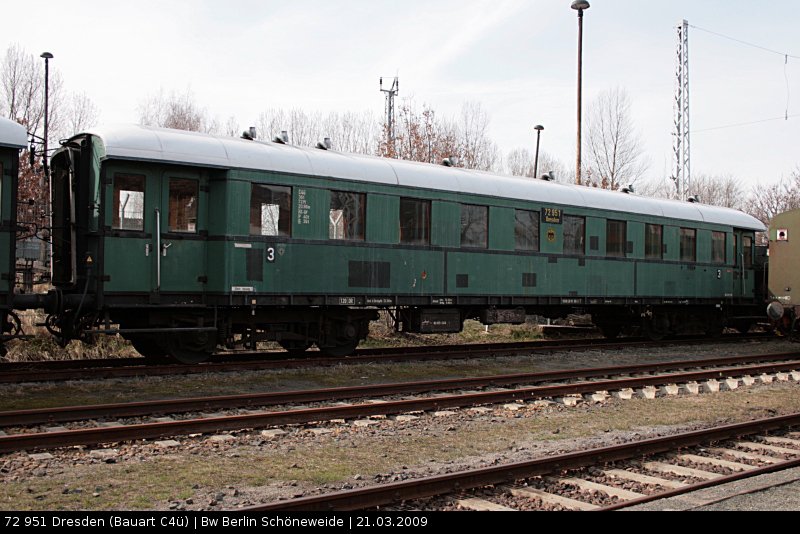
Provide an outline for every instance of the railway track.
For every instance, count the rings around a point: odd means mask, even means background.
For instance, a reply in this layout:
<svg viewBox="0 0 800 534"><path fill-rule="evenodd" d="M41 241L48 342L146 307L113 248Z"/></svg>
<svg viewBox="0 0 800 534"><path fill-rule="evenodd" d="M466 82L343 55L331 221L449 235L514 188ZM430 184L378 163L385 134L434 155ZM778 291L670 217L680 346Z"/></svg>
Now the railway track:
<svg viewBox="0 0 800 534"><path fill-rule="evenodd" d="M0 453L81 445L95 445L114 442L273 427L343 419L355 419L507 403L517 403L556 398L567 404L584 394L604 400L614 391L621 398L631 398L637 388L641 396L656 397L658 385L669 395L678 394L680 384L691 394L701 390L718 391L722 388L733 389L760 381L787 380L800 381L800 360L795 353L641 365L461 379L222 397L210 397L112 405L53 408L0 413L0 424L8 434L0 436ZM330 404L335 401L394 397L412 394L417 396L360 403ZM181 419L139 420L125 421L120 418L149 417L189 413ZM35 427L79 420L81 428L52 427L47 431ZM233 414L192 415L193 411L239 409ZM317 407L297 407L297 403L324 403ZM86 420L95 420L96 424L87 426ZM456 391L450 394L432 394L445 391Z"/></svg>
<svg viewBox="0 0 800 534"><path fill-rule="evenodd" d="M740 335L734 334L718 339L683 337L657 342L636 338L625 340L587 339L489 344L456 345L444 346L374 349L359 349L354 356L343 358L325 358L310 356L317 353L309 352L309 358L287 359L287 352L238 353L217 356L210 362L195 365L173 364L163 364L153 365L143 358L133 358L4 363L0 365L0 384L67 381L154 376L173 376L208 373L333 366L344 364L382 363L400 361L420 361L449 360L513 355L524 353L605 349L657 347L687 344L737 343L742 341L772 339L763 335Z"/></svg>
<svg viewBox="0 0 800 534"><path fill-rule="evenodd" d="M243 510L247 512L361 510L394 511L463 509L468 510L615 510L760 475L800 467L800 414L784 416L725 426L517 463L314 496L276 502Z"/></svg>

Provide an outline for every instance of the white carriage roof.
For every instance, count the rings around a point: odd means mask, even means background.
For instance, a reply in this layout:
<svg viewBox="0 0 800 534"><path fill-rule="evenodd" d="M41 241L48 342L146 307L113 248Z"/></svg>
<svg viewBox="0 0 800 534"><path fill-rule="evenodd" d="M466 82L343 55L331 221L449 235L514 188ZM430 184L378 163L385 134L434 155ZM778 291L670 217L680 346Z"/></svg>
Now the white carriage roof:
<svg viewBox="0 0 800 534"><path fill-rule="evenodd" d="M723 225L760 232L767 230L760 221L739 211L694 203L658 199L596 189L449 167L266 142L214 136L197 133L141 126L126 125L97 128L87 132L100 138L104 144L105 158L156 161L234 169L257 170L325 177L357 181L533 201L547 205L587 207L624 213L632 213Z"/></svg>
<svg viewBox="0 0 800 534"><path fill-rule="evenodd" d="M6 118L0 117L0 146L17 148L20 149L27 147L27 132L25 128L19 124Z"/></svg>

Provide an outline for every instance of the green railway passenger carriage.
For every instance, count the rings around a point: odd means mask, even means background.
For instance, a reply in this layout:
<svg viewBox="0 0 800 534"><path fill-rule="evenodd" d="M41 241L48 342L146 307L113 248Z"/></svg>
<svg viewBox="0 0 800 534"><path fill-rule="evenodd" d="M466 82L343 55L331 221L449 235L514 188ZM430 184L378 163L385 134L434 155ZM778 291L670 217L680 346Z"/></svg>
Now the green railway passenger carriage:
<svg viewBox="0 0 800 534"><path fill-rule="evenodd" d="M12 309L15 275L17 210L17 194L20 150L27 146L27 133L24 127L10 120L0 117L0 249L6 257L0 256L0 302L0 319L2 326L0 333L0 350L4 342L20 333L20 323Z"/></svg>
<svg viewBox="0 0 800 534"><path fill-rule="evenodd" d="M64 341L117 331L148 357L171 355L185 361L200 361L218 347L272 340L295 352L315 344L329 354L349 354L366 335L378 309L390 309L404 331L424 333L460 331L466 318L479 318L484 324L523 322L527 313L558 317L577 309L590 313L606 335L615 337L624 326L642 326L651 337L660 337L695 324L710 333L720 332L726 322L744 329L752 319L757 278L753 263L755 233L766 230L759 221L738 211L466 170L271 143L136 126L99 129L70 138L52 159L54 216L53 292L20 302L21 307L46 307L50 330Z"/></svg>

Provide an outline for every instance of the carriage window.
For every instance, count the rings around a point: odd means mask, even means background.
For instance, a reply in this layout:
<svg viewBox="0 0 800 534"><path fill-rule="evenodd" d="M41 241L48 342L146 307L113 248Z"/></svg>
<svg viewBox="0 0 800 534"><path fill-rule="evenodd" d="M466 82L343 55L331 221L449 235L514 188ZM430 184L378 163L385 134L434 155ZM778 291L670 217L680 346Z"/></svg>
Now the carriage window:
<svg viewBox="0 0 800 534"><path fill-rule="evenodd" d="M535 252L539 250L539 212L528 211L524 210L516 210L516 250L521 251L533 251Z"/></svg>
<svg viewBox="0 0 800 534"><path fill-rule="evenodd" d="M169 183L169 231L179 233L197 233L197 211L199 185L197 180L181 179L172 178Z"/></svg>
<svg viewBox="0 0 800 534"><path fill-rule="evenodd" d="M250 214L250 235L259 236L274 236L291 237L292 209L292 188L268 185L253 184L251 191Z"/></svg>
<svg viewBox="0 0 800 534"><path fill-rule="evenodd" d="M626 222L622 221L607 220L607 235L606 239L607 247L607 256L612 257L625 257L626 253L626 249L627 231Z"/></svg>
<svg viewBox="0 0 800 534"><path fill-rule="evenodd" d="M331 191L331 199L329 225L329 237L333 240L365 241L366 213L366 194Z"/></svg>
<svg viewBox="0 0 800 534"><path fill-rule="evenodd" d="M743 244L744 268L748 269L753 267L753 238L749 236L742 236Z"/></svg>
<svg viewBox="0 0 800 534"><path fill-rule="evenodd" d="M488 248L488 206L461 205L461 245L465 248Z"/></svg>
<svg viewBox="0 0 800 534"><path fill-rule="evenodd" d="M646 259L654 259L661 260L663 257L663 227L659 225L651 225L646 225L645 238L645 253Z"/></svg>
<svg viewBox="0 0 800 534"><path fill-rule="evenodd" d="M696 230L692 229L681 228L680 235L680 245L681 261L692 262L696 262L697 255L696 252Z"/></svg>
<svg viewBox="0 0 800 534"><path fill-rule="evenodd" d="M113 217L112 228L116 230L144 231L144 216L145 176L141 175L115 174L114 179Z"/></svg>
<svg viewBox="0 0 800 534"><path fill-rule="evenodd" d="M401 198L400 203L400 240L402 244L417 245L421 245L425 246L430 244L431 225L431 201Z"/></svg>
<svg viewBox="0 0 800 534"><path fill-rule="evenodd" d="M585 255L585 218L565 215L563 220L564 230L564 243L563 250L564 254L573 255Z"/></svg>
<svg viewBox="0 0 800 534"><path fill-rule="evenodd" d="M712 262L718 264L726 264L726 255L727 235L723 232L712 232Z"/></svg>

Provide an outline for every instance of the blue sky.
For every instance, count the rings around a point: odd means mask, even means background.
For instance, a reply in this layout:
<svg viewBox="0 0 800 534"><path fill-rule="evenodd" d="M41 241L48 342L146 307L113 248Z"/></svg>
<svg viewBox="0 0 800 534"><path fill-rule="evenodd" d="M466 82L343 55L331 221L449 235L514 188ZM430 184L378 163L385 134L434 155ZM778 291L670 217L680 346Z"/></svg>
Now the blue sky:
<svg viewBox="0 0 800 534"><path fill-rule="evenodd" d="M568 0L376 0L296 1L242 0L232 3L202 0L142 0L135 2L33 0L4 6L4 20L13 21L38 16L38 23L7 25L0 36L1 49L16 43L33 53L50 50L71 91L84 91L100 106L103 122L135 122L140 100L161 90L183 92L189 87L200 104L223 121L233 114L245 128L266 108L279 107L321 111L371 110L382 114L384 101L378 87L379 76L401 76L401 95L429 105L445 115L456 114L466 100L480 102L491 117L491 134L504 152L534 145L533 124L546 125L541 148L570 165L575 153L577 18ZM684 18L693 25L800 57L800 43L796 36L800 15L785 2L744 0L683 0L655 3L627 0L594 0L585 17L584 94L587 107L598 93L618 86L626 90L633 104L633 117L651 162L650 176L669 176L672 166L672 125L676 39L675 27ZM693 29L690 33L694 173L731 174L750 184L773 182L795 170L800 162L800 118L706 131L702 130L784 116L787 106L787 76L790 115L800 115L800 60L783 58Z"/></svg>

